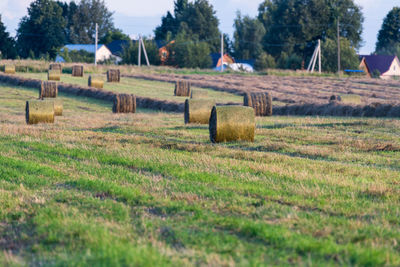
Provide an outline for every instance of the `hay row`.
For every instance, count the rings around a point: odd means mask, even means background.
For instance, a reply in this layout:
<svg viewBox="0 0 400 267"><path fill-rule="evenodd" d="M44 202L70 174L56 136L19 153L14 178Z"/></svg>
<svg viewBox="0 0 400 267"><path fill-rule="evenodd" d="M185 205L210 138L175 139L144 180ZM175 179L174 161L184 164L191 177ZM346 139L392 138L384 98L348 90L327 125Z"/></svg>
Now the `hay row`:
<svg viewBox="0 0 400 267"><path fill-rule="evenodd" d="M61 72L58 70L49 70L48 73L48 80L51 81L60 81L61 77Z"/></svg>
<svg viewBox="0 0 400 267"><path fill-rule="evenodd" d="M272 116L272 95L266 92L258 92L256 93L246 93L244 97L244 106L248 106L253 108L256 116Z"/></svg>
<svg viewBox="0 0 400 267"><path fill-rule="evenodd" d="M26 113L26 123L28 124L49 123L54 123L55 112L54 111L54 102L50 100L29 100L31 101L26 101L26 105L25 109Z"/></svg>
<svg viewBox="0 0 400 267"><path fill-rule="evenodd" d="M89 75L88 81L88 85L89 87L93 87L98 89L102 89L104 85L104 81L103 81L99 78L94 77L90 76Z"/></svg>
<svg viewBox="0 0 400 267"><path fill-rule="evenodd" d="M253 108L249 107L239 106L216 106L212 108L209 124L210 139L212 143L235 141L249 141L253 142L255 134L255 114Z"/></svg>
<svg viewBox="0 0 400 267"><path fill-rule="evenodd" d="M175 86L174 95L177 96L186 97L190 97L191 93L191 88L190 90L191 85L189 82L185 81L176 81Z"/></svg>
<svg viewBox="0 0 400 267"><path fill-rule="evenodd" d="M136 111L136 98L134 95L130 94L117 94L115 97L114 101L113 110L114 113L135 113Z"/></svg>
<svg viewBox="0 0 400 267"><path fill-rule="evenodd" d="M58 94L58 89L57 84L56 82L48 81L42 81L39 91L39 97L40 99L47 98L56 98Z"/></svg>
<svg viewBox="0 0 400 267"><path fill-rule="evenodd" d="M120 82L120 70L118 69L111 69L107 71L107 82Z"/></svg>
<svg viewBox="0 0 400 267"><path fill-rule="evenodd" d="M187 99L185 102L184 118L185 124L192 123L204 124L208 124L209 122L210 117L212 108L216 105L216 102L212 100L202 99Z"/></svg>
<svg viewBox="0 0 400 267"><path fill-rule="evenodd" d="M83 65L75 65L73 66L72 67L72 76L75 77L83 77L83 73L84 73L83 69Z"/></svg>

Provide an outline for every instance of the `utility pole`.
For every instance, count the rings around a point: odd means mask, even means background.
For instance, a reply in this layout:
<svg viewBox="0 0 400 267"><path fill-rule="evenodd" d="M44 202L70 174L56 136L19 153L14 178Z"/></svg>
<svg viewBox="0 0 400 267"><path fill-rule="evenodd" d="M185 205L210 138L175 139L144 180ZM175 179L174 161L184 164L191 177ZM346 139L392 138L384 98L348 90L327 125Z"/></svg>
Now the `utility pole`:
<svg viewBox="0 0 400 267"><path fill-rule="evenodd" d="M139 35L138 46L139 44L138 51L138 65L140 68L141 64L141 37L142 39L141 35Z"/></svg>
<svg viewBox="0 0 400 267"><path fill-rule="evenodd" d="M141 44L143 48L144 53L147 65L147 66L151 66L150 65L148 58L147 52L142 38L139 40L141 40Z"/></svg>
<svg viewBox="0 0 400 267"><path fill-rule="evenodd" d="M221 33L221 72L225 71L224 70L224 46L223 33Z"/></svg>
<svg viewBox="0 0 400 267"><path fill-rule="evenodd" d="M337 22L337 39L338 55L338 74L340 77L341 65L341 57L340 40L340 26L339 17L338 15Z"/></svg>
<svg viewBox="0 0 400 267"><path fill-rule="evenodd" d="M319 47L318 52L319 56L318 54L319 58L319 72L321 75L321 41L322 40L318 39L318 47Z"/></svg>
<svg viewBox="0 0 400 267"><path fill-rule="evenodd" d="M98 25L96 22L95 29L95 66L97 66L97 57L98 41Z"/></svg>

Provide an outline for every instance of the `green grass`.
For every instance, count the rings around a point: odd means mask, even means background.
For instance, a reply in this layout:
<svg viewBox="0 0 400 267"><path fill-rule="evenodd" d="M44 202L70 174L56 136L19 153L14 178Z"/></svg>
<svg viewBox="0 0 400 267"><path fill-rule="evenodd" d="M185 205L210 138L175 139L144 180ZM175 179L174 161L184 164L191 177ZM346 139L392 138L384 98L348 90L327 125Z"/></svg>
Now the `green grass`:
<svg viewBox="0 0 400 267"><path fill-rule="evenodd" d="M164 100L183 102L187 98L181 97L174 97L174 91L175 85L171 83L152 81L122 77L120 83L104 83L104 89L121 93L131 93L139 96L156 98ZM243 97L228 93L203 88L191 87L194 90L206 91L209 99L212 99L220 103L234 102L239 103L243 103ZM67 74L63 74L61 77L61 82L83 85L87 86L88 74L83 77L73 77ZM47 73L18 73L19 76L39 79L43 80L47 80ZM105 75L97 74L105 81L107 80Z"/></svg>
<svg viewBox="0 0 400 267"><path fill-rule="evenodd" d="M110 103L60 94L65 104L63 117L57 117L55 124L27 126L24 121L24 104L26 100L37 97L37 90L0 86L0 265L23 266L163 266L220 265L259 266L263 265L296 266L400 266L400 206L400 121L385 119L299 117L280 117L258 118L255 143L240 142L214 145L210 143L207 126L183 124L183 114L171 114L140 110L136 114L120 115L112 114Z"/></svg>

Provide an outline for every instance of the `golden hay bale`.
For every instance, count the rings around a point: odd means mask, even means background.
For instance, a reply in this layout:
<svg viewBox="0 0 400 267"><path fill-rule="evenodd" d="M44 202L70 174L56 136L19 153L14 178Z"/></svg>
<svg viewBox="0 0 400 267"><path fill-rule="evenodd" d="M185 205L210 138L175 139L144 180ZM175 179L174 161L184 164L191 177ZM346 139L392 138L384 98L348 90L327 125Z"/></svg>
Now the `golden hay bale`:
<svg viewBox="0 0 400 267"><path fill-rule="evenodd" d="M134 95L130 94L119 94L115 96L113 108L113 112L116 113L135 113L136 111L136 98Z"/></svg>
<svg viewBox="0 0 400 267"><path fill-rule="evenodd" d="M254 142L255 130L255 114L253 108L249 107L239 106L214 106L212 110L209 125L210 140L214 143L221 142L234 141L241 140L250 141Z"/></svg>
<svg viewBox="0 0 400 267"><path fill-rule="evenodd" d="M58 87L56 82L48 81L43 81L42 80L41 85L39 92L39 97L40 99L47 98L56 98L58 94Z"/></svg>
<svg viewBox="0 0 400 267"><path fill-rule="evenodd" d="M190 97L190 93L191 89L190 90L191 85L190 82L184 81L176 81L174 93L175 97L176 96Z"/></svg>
<svg viewBox="0 0 400 267"><path fill-rule="evenodd" d="M63 100L59 99L60 98L55 99L53 98L49 99L43 98L43 100L50 101L52 101L54 105L54 115L57 116L62 116L63 112Z"/></svg>
<svg viewBox="0 0 400 267"><path fill-rule="evenodd" d="M49 70L58 70L61 74L62 70L62 65L59 63L53 63L49 65Z"/></svg>
<svg viewBox="0 0 400 267"><path fill-rule="evenodd" d="M120 70L118 69L111 69L107 71L107 82L120 82Z"/></svg>
<svg viewBox="0 0 400 267"><path fill-rule="evenodd" d="M54 109L54 102L51 100L29 100L31 101L26 101L26 108L25 106L26 114L26 122L27 124L48 123L54 123L54 118L55 114Z"/></svg>
<svg viewBox="0 0 400 267"><path fill-rule="evenodd" d="M102 89L104 84L104 82L99 78L97 78L89 76L88 81L88 86L90 87L99 88L97 89Z"/></svg>
<svg viewBox="0 0 400 267"><path fill-rule="evenodd" d="M60 81L61 76L61 72L58 70L49 70L48 73L48 80L56 81Z"/></svg>
<svg viewBox="0 0 400 267"><path fill-rule="evenodd" d="M204 90L191 90L190 98L191 97L193 99L203 98L207 98L208 96L208 91Z"/></svg>
<svg viewBox="0 0 400 267"><path fill-rule="evenodd" d="M73 66L72 67L72 76L75 77L83 77L83 73L84 73L83 69L83 65L75 65Z"/></svg>
<svg viewBox="0 0 400 267"><path fill-rule="evenodd" d="M191 123L208 124L209 122L210 117L212 108L216 105L216 102L212 100L202 99L186 99L185 103L185 107L184 116L185 124Z"/></svg>
<svg viewBox="0 0 400 267"><path fill-rule="evenodd" d="M271 116L272 114L272 97L270 93L264 92L259 92L255 93L246 93L244 97L244 106L246 106L253 107L256 116Z"/></svg>
<svg viewBox="0 0 400 267"><path fill-rule="evenodd" d="M16 71L15 66L6 65L4 68L4 72L7 74L15 74Z"/></svg>

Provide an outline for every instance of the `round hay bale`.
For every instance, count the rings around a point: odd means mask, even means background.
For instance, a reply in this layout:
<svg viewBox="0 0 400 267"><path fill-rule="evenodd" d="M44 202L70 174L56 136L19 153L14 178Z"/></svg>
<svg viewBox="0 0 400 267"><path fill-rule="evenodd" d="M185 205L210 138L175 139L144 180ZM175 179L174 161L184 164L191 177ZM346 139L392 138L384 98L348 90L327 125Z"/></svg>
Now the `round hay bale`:
<svg viewBox="0 0 400 267"><path fill-rule="evenodd" d="M63 100L61 99L55 99L53 100L54 104L54 112L55 116L62 116L63 114Z"/></svg>
<svg viewBox="0 0 400 267"><path fill-rule="evenodd" d="M88 81L88 86L100 89L102 89L104 85L104 83L101 79L92 77L93 76L89 76Z"/></svg>
<svg viewBox="0 0 400 267"><path fill-rule="evenodd" d="M341 102L342 100L341 96L339 95L332 95L329 99L330 102Z"/></svg>
<svg viewBox="0 0 400 267"><path fill-rule="evenodd" d="M190 96L191 88L190 90L191 85L190 82L184 81L176 81L174 93L175 96L190 97Z"/></svg>
<svg viewBox="0 0 400 267"><path fill-rule="evenodd" d="M208 91L204 90L191 90L190 98L194 99L203 98L207 98L208 96Z"/></svg>
<svg viewBox="0 0 400 267"><path fill-rule="evenodd" d="M254 109L250 107L238 106L214 106L212 109L209 124L210 141L214 143L244 140L242 141L249 141L253 142L255 134L255 116Z"/></svg>
<svg viewBox="0 0 400 267"><path fill-rule="evenodd" d="M15 74L16 70L15 71L15 66L6 65L4 68L4 72L7 74Z"/></svg>
<svg viewBox="0 0 400 267"><path fill-rule="evenodd" d="M58 87L56 82L46 81L42 81L41 84L39 92L39 97L40 99L47 98L56 98L58 94Z"/></svg>
<svg viewBox="0 0 400 267"><path fill-rule="evenodd" d="M107 71L107 82L120 82L120 70L118 69L111 69Z"/></svg>
<svg viewBox="0 0 400 267"><path fill-rule="evenodd" d="M49 65L49 70L58 70L61 74L62 70L62 65L59 63L53 63Z"/></svg>
<svg viewBox="0 0 400 267"><path fill-rule="evenodd" d="M56 81L60 81L61 76L61 72L58 70L49 70L48 73L48 80Z"/></svg>
<svg viewBox="0 0 400 267"><path fill-rule="evenodd" d="M54 123L54 115L55 117L54 108L54 102L50 100L29 100L31 101L26 101L26 108L25 106L26 113L26 122L27 124L48 123Z"/></svg>
<svg viewBox="0 0 400 267"><path fill-rule="evenodd" d="M256 93L246 93L244 96L244 106L252 107L254 110L256 116L272 116L273 110L272 101L272 97L270 93L264 92L258 92Z"/></svg>
<svg viewBox="0 0 400 267"><path fill-rule="evenodd" d="M216 105L216 102L212 100L200 99L186 99L185 103L184 118L185 124L191 123L208 124L209 122L210 117L212 108Z"/></svg>
<svg viewBox="0 0 400 267"><path fill-rule="evenodd" d="M83 77L83 73L84 73L83 69L83 65L74 65L72 68L72 76L75 77Z"/></svg>
<svg viewBox="0 0 400 267"><path fill-rule="evenodd" d="M114 99L113 112L116 113L136 113L136 98L134 95L130 94L117 94Z"/></svg>

